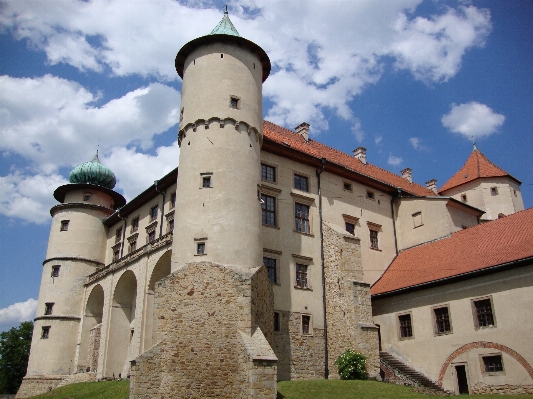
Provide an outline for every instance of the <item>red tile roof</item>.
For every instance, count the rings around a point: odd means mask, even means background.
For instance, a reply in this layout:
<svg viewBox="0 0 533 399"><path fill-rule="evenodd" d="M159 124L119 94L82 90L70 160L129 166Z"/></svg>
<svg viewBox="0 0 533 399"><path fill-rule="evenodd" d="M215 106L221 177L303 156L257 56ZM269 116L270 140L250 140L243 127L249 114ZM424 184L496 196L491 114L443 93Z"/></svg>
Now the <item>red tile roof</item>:
<svg viewBox="0 0 533 399"><path fill-rule="evenodd" d="M478 149L474 149L461 169L444 184L439 191L439 193L469 182L479 178L497 177L508 176L520 183L519 181L502 169L495 165L482 153Z"/></svg>
<svg viewBox="0 0 533 399"><path fill-rule="evenodd" d="M362 175L394 187L400 187L407 192L419 196L434 196L435 194L430 190L416 183L409 183L405 178L368 163L365 165L358 159L313 140L305 141L301 135L268 121L264 121L263 126L263 130L264 138L311 156L318 159L325 158L328 162L336 164Z"/></svg>
<svg viewBox="0 0 533 399"><path fill-rule="evenodd" d="M449 237L403 251L396 257L379 280L371 288L372 295L382 294L448 278L474 272L515 261L533 257L533 208L526 210L489 222L454 233Z"/></svg>

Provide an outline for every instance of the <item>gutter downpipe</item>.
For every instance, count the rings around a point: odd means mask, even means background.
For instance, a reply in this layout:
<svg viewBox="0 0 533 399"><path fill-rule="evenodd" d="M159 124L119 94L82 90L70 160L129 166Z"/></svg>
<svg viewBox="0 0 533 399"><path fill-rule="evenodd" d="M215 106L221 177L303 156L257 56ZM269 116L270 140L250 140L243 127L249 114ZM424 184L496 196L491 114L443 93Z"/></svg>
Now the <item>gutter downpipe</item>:
<svg viewBox="0 0 533 399"><path fill-rule="evenodd" d="M161 194L163 198L162 202L161 211L160 234L159 237L160 239L162 235L163 224L164 216L164 208L165 198L166 190L160 191L157 186L158 184L158 180L155 180L154 183L155 190L160 194Z"/></svg>
<svg viewBox="0 0 533 399"><path fill-rule="evenodd" d="M324 325L324 335L325 355L325 359L324 378L327 379L329 378L329 365L328 342L327 327L326 304L326 293L325 272L324 251L323 228L322 205L321 182L321 173L325 170L326 159L321 157L321 170L316 169L316 173L318 181L319 210L320 235L321 257L321 271L322 277L323 303Z"/></svg>
<svg viewBox="0 0 533 399"><path fill-rule="evenodd" d="M123 253L125 237L127 225L127 219L122 217L120 213L120 211L122 207L121 207L117 209L117 216L124 221L124 225L122 233L122 238L120 254L120 258L124 257L123 256Z"/></svg>
<svg viewBox="0 0 533 399"><path fill-rule="evenodd" d="M399 187L397 187L398 194L397 196L393 196L391 200L391 208L392 216L393 228L394 240L396 255L398 255L399 251L398 252L397 238L395 222L394 205L394 203L396 199L401 197L401 193L402 189Z"/></svg>

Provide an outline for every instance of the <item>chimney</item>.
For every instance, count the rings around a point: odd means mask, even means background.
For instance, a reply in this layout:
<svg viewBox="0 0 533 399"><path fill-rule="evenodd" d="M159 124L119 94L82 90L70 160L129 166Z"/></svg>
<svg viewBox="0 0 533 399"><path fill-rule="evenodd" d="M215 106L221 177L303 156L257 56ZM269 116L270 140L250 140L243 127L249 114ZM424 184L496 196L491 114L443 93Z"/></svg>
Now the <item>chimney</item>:
<svg viewBox="0 0 533 399"><path fill-rule="evenodd" d="M401 173L402 178L406 179L409 183L412 183L412 169L410 168L406 168L402 170Z"/></svg>
<svg viewBox="0 0 533 399"><path fill-rule="evenodd" d="M310 125L308 123L304 122L303 122L295 128L296 133L302 136L307 143L309 140L308 136L309 130Z"/></svg>
<svg viewBox="0 0 533 399"><path fill-rule="evenodd" d="M433 180L430 180L425 183L427 188L432 191L436 194L438 194L437 189L437 180L435 179L431 179Z"/></svg>
<svg viewBox="0 0 533 399"><path fill-rule="evenodd" d="M363 147L359 147L353 151L353 153L355 158L360 160L362 163L366 165L367 164L366 157L366 153L367 149Z"/></svg>

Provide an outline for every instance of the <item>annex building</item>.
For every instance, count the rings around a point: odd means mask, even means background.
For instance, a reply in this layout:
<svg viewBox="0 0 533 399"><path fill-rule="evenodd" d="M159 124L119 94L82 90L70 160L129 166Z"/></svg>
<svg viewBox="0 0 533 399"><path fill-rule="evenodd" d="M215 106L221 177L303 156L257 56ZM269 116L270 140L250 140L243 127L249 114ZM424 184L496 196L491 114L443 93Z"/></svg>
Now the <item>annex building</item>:
<svg viewBox="0 0 533 399"><path fill-rule="evenodd" d="M262 120L262 84L270 73L270 61L262 48L239 35L226 13L212 33L187 43L176 56L176 68L183 81L179 129L180 165L129 202L113 190L116 176L96 158L73 169L69 184L56 188L49 243L43 270L28 370L17 397L27 397L70 382L108 378L131 377L131 398L198 397L275 397L276 380L338 378L334 360L348 348L368 356L367 373L373 378L414 385L423 381L456 392L519 392L533 390L533 360L531 320L533 316L533 210L524 210L519 180L495 165L475 147L464 166L439 189L434 179L422 186L413 181L409 167L397 175L366 162L366 149L359 147L348 155L309 138L309 124L303 123L293 131Z"/></svg>

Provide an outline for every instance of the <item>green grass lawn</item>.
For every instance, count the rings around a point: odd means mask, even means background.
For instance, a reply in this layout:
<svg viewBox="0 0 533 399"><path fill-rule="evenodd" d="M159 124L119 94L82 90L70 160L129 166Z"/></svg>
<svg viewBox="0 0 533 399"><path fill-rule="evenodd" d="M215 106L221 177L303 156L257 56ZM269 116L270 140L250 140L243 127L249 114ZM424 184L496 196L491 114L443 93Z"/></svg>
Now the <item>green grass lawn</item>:
<svg viewBox="0 0 533 399"><path fill-rule="evenodd" d="M410 399L436 399L440 396L415 393L412 388L372 381L312 380L310 381L283 381L278 383L278 399ZM92 382L69 385L32 398L35 399L127 399L129 395L129 380L118 381ZM533 395L472 395L473 399L489 398L498 399L533 399Z"/></svg>

